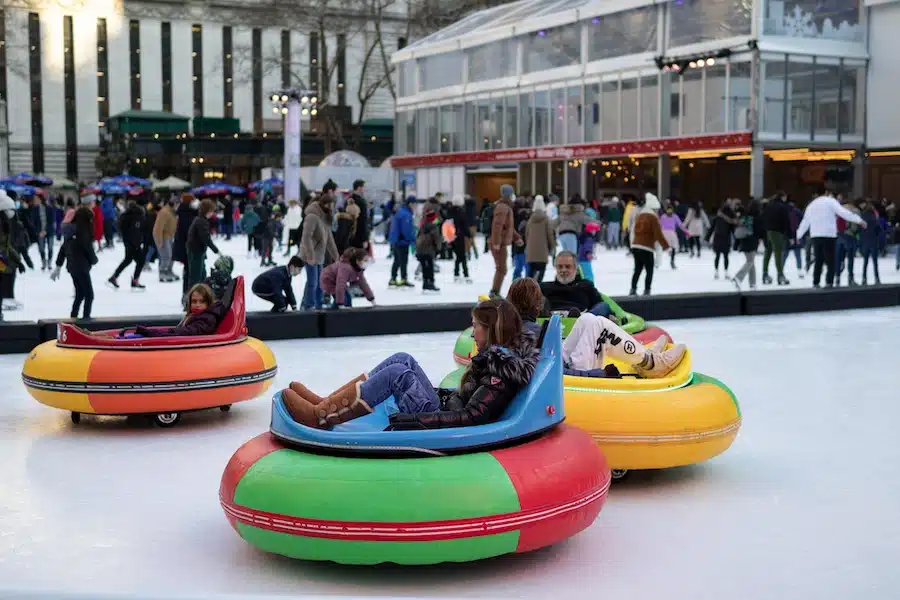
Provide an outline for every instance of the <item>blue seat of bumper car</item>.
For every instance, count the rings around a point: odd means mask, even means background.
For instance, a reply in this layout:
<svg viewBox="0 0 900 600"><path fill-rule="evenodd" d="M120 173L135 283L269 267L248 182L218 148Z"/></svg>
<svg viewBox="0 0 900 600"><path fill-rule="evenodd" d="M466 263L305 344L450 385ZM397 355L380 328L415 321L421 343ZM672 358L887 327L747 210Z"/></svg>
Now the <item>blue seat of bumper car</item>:
<svg viewBox="0 0 900 600"><path fill-rule="evenodd" d="M563 421L563 377L561 323L559 316L554 316L544 326L540 339L541 355L533 377L527 386L515 396L500 419L492 423L469 427L404 431L385 431L389 424L389 415L398 412L393 396L376 407L373 413L337 426L330 430L313 429L296 423L287 413L279 391L274 397L270 430L277 438L292 444L316 448L378 453L405 452L436 454L502 445L517 439L524 438L554 426Z"/></svg>

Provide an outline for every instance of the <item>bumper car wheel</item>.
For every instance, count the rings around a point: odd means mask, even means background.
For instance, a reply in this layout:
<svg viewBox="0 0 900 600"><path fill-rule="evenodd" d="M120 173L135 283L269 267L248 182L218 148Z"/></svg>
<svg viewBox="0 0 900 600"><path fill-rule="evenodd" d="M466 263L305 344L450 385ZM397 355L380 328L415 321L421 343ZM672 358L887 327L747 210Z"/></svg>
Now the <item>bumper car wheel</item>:
<svg viewBox="0 0 900 600"><path fill-rule="evenodd" d="M72 412L71 415L71 420L73 424L79 424L81 420L81 414L78 412Z"/></svg>
<svg viewBox="0 0 900 600"><path fill-rule="evenodd" d="M159 413L152 416L153 420L156 425L163 428L172 427L180 420L180 413L176 412L171 412L167 413Z"/></svg>

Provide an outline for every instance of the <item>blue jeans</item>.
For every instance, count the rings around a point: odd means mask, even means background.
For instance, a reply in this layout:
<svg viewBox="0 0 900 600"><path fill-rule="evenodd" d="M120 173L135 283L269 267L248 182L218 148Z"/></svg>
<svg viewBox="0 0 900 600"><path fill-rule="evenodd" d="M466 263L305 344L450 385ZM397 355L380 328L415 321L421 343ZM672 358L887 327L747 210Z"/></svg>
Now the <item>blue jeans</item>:
<svg viewBox="0 0 900 600"><path fill-rule="evenodd" d="M306 282L302 304L303 309L321 309L323 302L323 293L320 286L320 278L322 270L322 265L317 265L305 264Z"/></svg>
<svg viewBox="0 0 900 600"><path fill-rule="evenodd" d="M592 314L608 318L612 313L611 307L605 302L599 302L588 311Z"/></svg>
<svg viewBox="0 0 900 600"><path fill-rule="evenodd" d="M394 397L400 412L410 414L425 412L434 412L440 410L440 399L427 376L413 357L406 353L396 353L383 361L368 373L368 378L360 385L360 398L373 408L391 396Z"/></svg>
<svg viewBox="0 0 900 600"><path fill-rule="evenodd" d="M869 247L863 246L861 250L863 261L863 269L862 276L863 280L866 280L869 260L871 259L873 266L875 280L880 281L878 262L878 251L877 247Z"/></svg>
<svg viewBox="0 0 900 600"><path fill-rule="evenodd" d="M514 269L513 276L513 280L518 279L522 277L523 272L526 268L526 254L523 252L519 253L513 253L512 256Z"/></svg>
<svg viewBox="0 0 900 600"><path fill-rule="evenodd" d="M618 248L619 246L621 223L617 221L612 221L607 224L606 246L608 249L613 248Z"/></svg>
<svg viewBox="0 0 900 600"><path fill-rule="evenodd" d="M559 235L559 243L563 250L571 252L577 255L578 245L578 239L576 234L572 232L567 232Z"/></svg>
<svg viewBox="0 0 900 600"><path fill-rule="evenodd" d="M836 244L835 261L835 272L838 279L842 272L845 255L847 260L848 274L851 281L854 277L854 262L856 250L856 241L854 237L843 233L838 235Z"/></svg>
<svg viewBox="0 0 900 600"><path fill-rule="evenodd" d="M42 262L51 263L53 260L53 236L49 234L45 234L43 238L39 237L37 243Z"/></svg>
<svg viewBox="0 0 900 600"><path fill-rule="evenodd" d="M792 253L794 254L798 271L803 271L802 255L802 251L803 247L799 245L790 247L784 252L782 262L782 271L788 260L789 255Z"/></svg>
<svg viewBox="0 0 900 600"><path fill-rule="evenodd" d="M343 306L346 307L352 307L352 296L349 291L345 292ZM335 297L332 303L332 308L337 308L338 306L337 302Z"/></svg>

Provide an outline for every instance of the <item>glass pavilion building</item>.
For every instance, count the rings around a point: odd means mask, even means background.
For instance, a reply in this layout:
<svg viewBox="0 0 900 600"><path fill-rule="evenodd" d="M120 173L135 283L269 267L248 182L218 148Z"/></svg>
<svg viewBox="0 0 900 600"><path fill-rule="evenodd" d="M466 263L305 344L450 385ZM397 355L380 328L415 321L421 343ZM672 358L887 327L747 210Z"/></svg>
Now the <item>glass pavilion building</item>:
<svg viewBox="0 0 900 600"><path fill-rule="evenodd" d="M861 193L864 150L867 56L864 9L858 0L523 0L476 13L393 54L399 73L399 95L396 108L394 165L405 185L420 195L470 193L480 197L496 197L501 183L515 182L517 191L593 197L656 190L662 195L715 203L728 196L762 195L781 188L797 194L826 181L847 191Z"/></svg>

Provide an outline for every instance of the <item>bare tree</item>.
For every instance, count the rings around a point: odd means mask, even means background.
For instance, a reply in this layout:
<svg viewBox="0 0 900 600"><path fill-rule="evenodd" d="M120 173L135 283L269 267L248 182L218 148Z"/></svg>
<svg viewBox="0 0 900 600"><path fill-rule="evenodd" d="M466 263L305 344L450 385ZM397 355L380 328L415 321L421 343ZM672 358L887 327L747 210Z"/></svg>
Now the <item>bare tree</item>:
<svg viewBox="0 0 900 600"><path fill-rule="evenodd" d="M457 0L450 2L443 0L409 0L409 19L411 26L411 31L417 38L426 35L453 24L469 14L475 11L510 3L510 0Z"/></svg>

